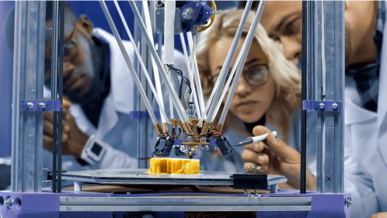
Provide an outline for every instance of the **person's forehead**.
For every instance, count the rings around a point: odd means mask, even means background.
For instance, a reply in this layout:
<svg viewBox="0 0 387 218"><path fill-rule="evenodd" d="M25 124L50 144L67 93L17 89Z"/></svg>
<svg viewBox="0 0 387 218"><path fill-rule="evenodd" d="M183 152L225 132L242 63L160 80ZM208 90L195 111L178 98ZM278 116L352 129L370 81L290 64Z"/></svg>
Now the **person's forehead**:
<svg viewBox="0 0 387 218"><path fill-rule="evenodd" d="M302 1L267 1L265 5L263 13L261 18L261 22L265 27L267 29L273 30L272 29L277 27L283 20L285 18L294 14L302 13Z"/></svg>
<svg viewBox="0 0 387 218"><path fill-rule="evenodd" d="M275 13L285 13L300 10L302 10L302 1L267 1L264 8L264 12L268 12L269 13L274 17L279 15Z"/></svg>
<svg viewBox="0 0 387 218"><path fill-rule="evenodd" d="M249 61L254 59L259 60L260 63L268 63L268 59L264 52L263 51L261 45L257 42L256 38L254 38L251 44L248 55L246 59L246 63L250 62ZM237 57L242 50L243 44L244 43L246 38L245 37L241 37L238 44L237 49L232 62L232 66L234 65L237 58ZM228 37L229 42L233 40L233 37Z"/></svg>
<svg viewBox="0 0 387 218"><path fill-rule="evenodd" d="M234 37L228 36L223 36L221 39L214 43L210 50L213 56L210 56L211 68L211 72L213 75L218 73L220 67L222 67L232 43ZM258 59L260 63L268 63L268 59L258 42L254 39L250 48L249 53L246 59L246 63L254 59ZM241 37L237 46L231 65L232 68L234 64L242 47L246 37Z"/></svg>
<svg viewBox="0 0 387 218"><path fill-rule="evenodd" d="M69 37L72 32L73 32L74 26L76 19L75 17L70 15L67 13L65 13L64 26L64 36L65 38ZM48 39L52 37L53 31L53 24L52 20L50 20L46 22L46 39Z"/></svg>
<svg viewBox="0 0 387 218"><path fill-rule="evenodd" d="M257 59L256 58L260 60L260 63L265 63L266 65L269 61L260 44L254 39L251 46L246 62L248 62L248 60L255 59Z"/></svg>

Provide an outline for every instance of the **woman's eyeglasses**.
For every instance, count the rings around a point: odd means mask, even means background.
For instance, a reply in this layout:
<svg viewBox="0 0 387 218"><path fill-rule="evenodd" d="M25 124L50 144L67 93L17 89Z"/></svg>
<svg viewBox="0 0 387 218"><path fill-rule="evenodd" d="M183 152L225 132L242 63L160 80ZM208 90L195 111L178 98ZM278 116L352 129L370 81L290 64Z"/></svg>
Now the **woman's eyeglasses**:
<svg viewBox="0 0 387 218"><path fill-rule="evenodd" d="M267 64L257 64L259 65L255 65L247 67L242 73L245 80L249 85L255 86L259 86L263 85L267 82L269 74L269 69ZM215 75L210 77L209 79L212 83L212 85L214 85L219 77L219 73ZM230 72L225 80L227 81L230 75Z"/></svg>

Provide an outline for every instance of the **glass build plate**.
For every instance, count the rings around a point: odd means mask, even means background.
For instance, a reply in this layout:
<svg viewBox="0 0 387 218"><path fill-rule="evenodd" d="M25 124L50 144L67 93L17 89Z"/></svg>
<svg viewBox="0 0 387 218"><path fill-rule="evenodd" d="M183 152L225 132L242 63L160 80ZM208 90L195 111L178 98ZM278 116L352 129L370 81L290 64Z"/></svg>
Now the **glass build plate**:
<svg viewBox="0 0 387 218"><path fill-rule="evenodd" d="M168 185L205 185L228 186L232 186L233 182L232 173L214 172L205 171L200 174L187 175L175 174L159 174L147 173L148 169L102 169L98 170L80 171L67 172L62 174L62 179L76 181L103 184L127 184ZM267 175L267 185L273 185L287 181L286 177L278 175Z"/></svg>

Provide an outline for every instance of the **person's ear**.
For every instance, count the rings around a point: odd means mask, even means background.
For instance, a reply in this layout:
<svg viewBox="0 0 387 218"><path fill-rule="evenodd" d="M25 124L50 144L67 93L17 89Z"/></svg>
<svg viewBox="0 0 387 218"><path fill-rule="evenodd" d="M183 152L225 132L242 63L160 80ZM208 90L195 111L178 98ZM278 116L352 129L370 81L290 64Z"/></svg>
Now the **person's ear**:
<svg viewBox="0 0 387 218"><path fill-rule="evenodd" d="M83 15L81 15L79 19L78 20L78 21L80 25L80 27L89 38L91 38L93 33L93 25L92 23L87 16Z"/></svg>

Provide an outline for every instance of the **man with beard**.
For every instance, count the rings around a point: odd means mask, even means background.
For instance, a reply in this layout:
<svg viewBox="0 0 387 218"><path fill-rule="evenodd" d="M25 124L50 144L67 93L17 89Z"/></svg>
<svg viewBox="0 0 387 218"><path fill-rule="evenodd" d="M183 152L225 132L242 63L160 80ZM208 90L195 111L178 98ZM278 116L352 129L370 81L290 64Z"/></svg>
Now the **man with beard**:
<svg viewBox="0 0 387 218"><path fill-rule="evenodd" d="M63 99L63 114L62 151L63 155L62 164L64 170L84 170L105 168L137 168L138 162L137 158L138 126L138 120L130 119L130 112L135 110L134 105L134 96L136 92L134 82L114 36L101 29L94 28L90 20L84 16L77 18L70 6L66 3L65 8L63 82L63 93L69 100ZM50 152L53 148L52 113L44 113L44 144L45 152L44 166L50 168L52 164L52 156ZM47 33L46 40L46 63L51 62L51 36ZM50 63L45 70L45 85L50 89L51 74ZM49 8L50 2L47 3L46 25L48 29L52 27L52 22ZM129 41L124 43L132 61L134 57L134 49ZM183 60L181 53L175 52L175 63L179 63L178 60ZM156 132L154 136L151 143L156 143ZM176 68L184 70L185 68L177 64ZM49 96L47 91L45 97Z"/></svg>
<svg viewBox="0 0 387 218"><path fill-rule="evenodd" d="M387 47L382 47L383 35L385 28L385 16L386 6L384 1L371 1L363 2L345 1L345 105L345 125L344 184L345 192L351 193L354 204L352 208L352 217L366 217L378 211L387 211L387 188L386 184L387 178L387 127L387 106L384 100L386 94L386 65L382 60L386 58L385 50ZM281 2L277 1L267 1L261 18L261 22L267 32L269 37L282 44L285 57L290 60L301 60L302 46L302 1ZM262 165L261 173L282 174L289 176L291 181L299 184L300 166L300 154L296 151L291 149L279 140L272 140L267 140L269 155L261 161L256 157L268 154L262 154L263 146L247 146L243 154L246 168L252 165ZM264 127L255 127L254 134L262 134L268 132ZM271 160L279 160L276 166L272 165L275 161L269 161L269 156ZM313 182L313 179L308 179L307 182ZM306 177L313 178L313 174Z"/></svg>

